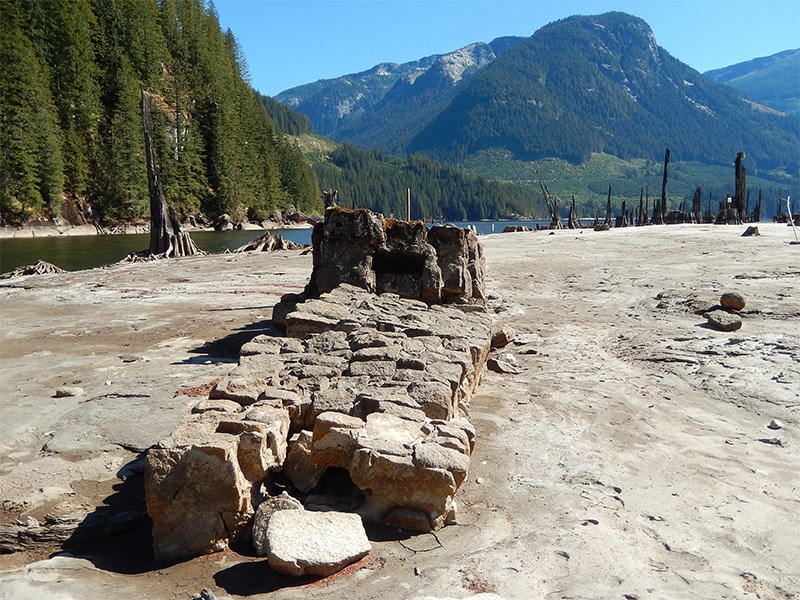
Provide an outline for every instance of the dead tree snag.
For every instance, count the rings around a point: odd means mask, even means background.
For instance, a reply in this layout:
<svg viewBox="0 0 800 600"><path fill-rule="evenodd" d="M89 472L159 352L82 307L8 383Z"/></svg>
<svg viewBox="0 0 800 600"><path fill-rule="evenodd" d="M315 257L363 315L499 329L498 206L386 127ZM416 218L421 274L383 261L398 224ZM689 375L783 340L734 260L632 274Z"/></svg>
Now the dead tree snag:
<svg viewBox="0 0 800 600"><path fill-rule="evenodd" d="M148 252L150 258L164 258L194 255L203 253L194 243L188 232L183 231L179 221L166 201L160 181L160 170L155 153L153 141L153 127L151 111L150 94L143 89L141 93L143 126L144 132L146 161L150 202L150 244Z"/></svg>

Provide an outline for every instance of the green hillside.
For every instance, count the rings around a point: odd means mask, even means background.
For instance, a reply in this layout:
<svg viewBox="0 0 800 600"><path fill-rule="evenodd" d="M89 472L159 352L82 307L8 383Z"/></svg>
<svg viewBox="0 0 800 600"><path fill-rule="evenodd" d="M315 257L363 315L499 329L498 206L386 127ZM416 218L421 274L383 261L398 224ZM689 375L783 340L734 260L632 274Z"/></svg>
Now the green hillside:
<svg viewBox="0 0 800 600"><path fill-rule="evenodd" d="M636 159L625 160L608 154L592 154L588 160L576 165L563 159L547 158L531 161L515 159L507 150L487 150L471 156L460 165L468 172L490 179L515 183L538 191L537 170L541 175L551 192L560 198L564 217L574 194L582 217L603 216L605 212L609 184L612 188L612 202L616 214L624 200L629 208L638 205L641 193L650 196L649 206L652 211L654 196L660 197L663 168L663 156L654 160ZM727 166L706 165L698 162L681 160L677 158L670 162L667 192L668 210L679 209L682 202L690 202L697 187L702 187L703 209L710 205L712 213L716 211L719 201L734 190L734 174L733 163ZM767 218L774 216L777 199L789 195L797 197L797 180L765 174L765 176L747 175L751 209L761 189L763 202L762 217Z"/></svg>
<svg viewBox="0 0 800 600"><path fill-rule="evenodd" d="M598 152L626 159L657 156L668 146L687 160L725 166L739 150L747 151L750 169L778 170L797 175L800 162L798 132L789 119L755 109L729 88L714 83L659 48L648 25L642 20L620 12L588 17L573 17L544 26L532 37L504 53L472 79L453 100L411 143L407 150L421 152L442 160L462 161L472 154L491 148L503 148L519 159L561 158L578 164Z"/></svg>
<svg viewBox="0 0 800 600"><path fill-rule="evenodd" d="M513 218L521 216L536 217L543 215L543 202L539 193L526 186L493 181L467 174L457 168L440 164L422 155L412 155L404 159L375 151L366 151L350 145L336 146L306 137L299 142L313 162L322 189L339 190L339 204L347 208L364 207L386 214L404 218L406 214L406 188L411 188L412 200L412 219L442 219L450 221Z"/></svg>
<svg viewBox="0 0 800 600"><path fill-rule="evenodd" d="M318 186L300 151L288 141L268 115L260 97L247 82L247 67L232 31L222 32L214 8L201 0L57 0L45 3L32 0L0 0L0 223L16 224L38 219L60 217L64 204L83 206L85 216L102 223L143 220L149 211L141 110L142 88L158 99L155 142L166 200L183 216L197 209L212 217L226 212L234 218L264 218L276 209L291 205L308 211L320 207Z"/></svg>
<svg viewBox="0 0 800 600"><path fill-rule="evenodd" d="M778 110L800 117L800 49L784 51L767 57L758 58L719 69L706 72L705 76L715 81L732 87L742 92L749 98Z"/></svg>

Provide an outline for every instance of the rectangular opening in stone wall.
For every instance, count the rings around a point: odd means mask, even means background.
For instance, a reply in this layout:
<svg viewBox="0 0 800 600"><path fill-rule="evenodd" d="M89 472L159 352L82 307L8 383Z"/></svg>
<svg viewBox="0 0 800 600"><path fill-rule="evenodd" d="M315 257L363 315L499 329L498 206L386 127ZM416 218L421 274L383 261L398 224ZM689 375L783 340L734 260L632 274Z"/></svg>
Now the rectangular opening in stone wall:
<svg viewBox="0 0 800 600"><path fill-rule="evenodd" d="M392 253L383 251L376 253L373 257L373 269L376 274L408 274L422 276L424 265L424 256L417 254Z"/></svg>
<svg viewBox="0 0 800 600"><path fill-rule="evenodd" d="M373 257L373 269L375 273L376 289L377 293L395 293L403 297L417 299L421 297L422 278L424 263L424 259L420 254L389 252L377 252Z"/></svg>

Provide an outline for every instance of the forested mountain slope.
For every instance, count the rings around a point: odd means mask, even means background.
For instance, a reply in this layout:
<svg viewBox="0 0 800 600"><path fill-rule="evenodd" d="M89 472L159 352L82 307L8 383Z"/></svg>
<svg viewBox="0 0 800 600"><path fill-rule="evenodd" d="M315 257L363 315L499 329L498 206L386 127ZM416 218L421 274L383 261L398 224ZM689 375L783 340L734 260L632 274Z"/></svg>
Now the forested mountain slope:
<svg viewBox="0 0 800 600"><path fill-rule="evenodd" d="M719 69L705 72L704 75L716 82L728 85L742 92L749 98L786 113L800 117L800 48L785 51L766 57L761 57Z"/></svg>
<svg viewBox="0 0 800 600"><path fill-rule="evenodd" d="M148 196L140 100L143 88L160 99L160 110L154 111L157 133L155 141L166 198L181 216L199 209L211 217L225 212L236 218L264 218L275 209L292 205L307 211L320 206L317 181L300 151L288 141L268 115L260 96L247 83L247 68L232 31L221 31L216 12L201 0L56 0L46 3L29 0L0 0L0 205L2 224L16 224L39 218L58 218L65 203L84 207L84 214L101 222L134 221L148 216Z"/></svg>
<svg viewBox="0 0 800 600"><path fill-rule="evenodd" d="M530 38L508 50L480 72L451 101L408 145L407 151L420 151L439 159L457 162L488 148L504 148L520 159L561 158L578 163L599 152L624 158L660 156L670 146L676 159L728 165L739 150L747 151L749 170L763 169L798 174L800 139L792 121L745 100L732 89L712 82L659 47L648 25L642 20L623 13L607 13L599 16L573 17L547 25Z"/></svg>
<svg viewBox="0 0 800 600"><path fill-rule="evenodd" d="M378 151L365 151L347 143L324 153L315 163L315 169L321 185L326 189L339 190L339 204L348 208L365 207L389 215L406 218L406 187L411 189L413 219L457 221L525 217L540 217L545 214L544 205L540 195L527 186L498 182L470 175L457 168L438 163L421 154L401 158Z"/></svg>
<svg viewBox="0 0 800 600"><path fill-rule="evenodd" d="M382 63L366 71L303 85L281 92L274 99L309 116L317 132L337 140L389 151L402 150L419 127L443 109L455 90L461 87L480 70L523 39L516 37L501 37L489 43L478 42L445 54L429 56L404 64Z"/></svg>

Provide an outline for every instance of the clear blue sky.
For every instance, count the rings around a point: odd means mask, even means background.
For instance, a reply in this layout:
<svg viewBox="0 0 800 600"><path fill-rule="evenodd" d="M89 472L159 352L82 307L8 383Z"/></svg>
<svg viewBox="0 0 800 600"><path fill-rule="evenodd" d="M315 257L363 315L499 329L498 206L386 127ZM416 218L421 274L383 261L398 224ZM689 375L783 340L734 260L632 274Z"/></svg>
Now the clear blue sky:
<svg viewBox="0 0 800 600"><path fill-rule="evenodd" d="M547 23L576 14L588 15L617 10L643 18L652 28L658 44L678 59L701 72L800 47L800 0L403 0L214 0L223 29L230 28L238 39L248 61L252 86L269 96L298 85L366 70L381 62L403 63L432 54L446 53L476 41L487 42L502 35L528 36Z"/></svg>

